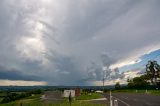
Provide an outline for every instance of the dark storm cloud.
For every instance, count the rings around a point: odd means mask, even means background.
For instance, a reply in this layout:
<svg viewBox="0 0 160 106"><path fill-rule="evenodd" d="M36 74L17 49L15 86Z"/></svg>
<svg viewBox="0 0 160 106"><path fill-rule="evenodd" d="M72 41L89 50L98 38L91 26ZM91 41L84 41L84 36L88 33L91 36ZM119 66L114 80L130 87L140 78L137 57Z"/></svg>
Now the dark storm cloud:
<svg viewBox="0 0 160 106"><path fill-rule="evenodd" d="M19 70L14 73L10 71L1 71L1 74L4 74L3 78L11 77L13 80L17 78L11 75L14 74L21 79L31 79L30 75L42 77L51 85L76 84L83 84L86 82L79 82L83 79L87 79L101 80L103 73L103 67L109 67L116 63L135 56L144 54L149 50L144 48L155 47L155 49L159 48L160 30L160 15L159 8L160 1L158 0L151 1L151 0L113 0L77 0L79 1L71 0L39 0L37 3L37 0L0 0L0 64L4 67L11 69ZM117 69L107 70L108 79L120 78L121 76Z"/></svg>
<svg viewBox="0 0 160 106"><path fill-rule="evenodd" d="M113 0L109 0L105 1L104 0L98 1L95 0L91 2L87 0L87 1L80 2L82 1L71 1L69 11L73 11L71 12L69 12L66 23L69 24L69 25L66 30L70 37L76 42L78 42L85 39L91 39L91 37L98 36L96 33L101 30L105 28L105 27L109 27L112 23L115 20L121 16L122 16L125 14L137 4L138 2L137 0L133 1L123 0L117 1Z"/></svg>
<svg viewBox="0 0 160 106"><path fill-rule="evenodd" d="M48 82L51 85L55 84L56 85L77 85L82 84L79 80L84 78L88 75L85 76L83 72L82 74L80 69L81 69L78 65L73 57L68 56L64 56L57 54L53 55L55 56L48 55L47 59L48 58L51 61L55 61L51 64L54 66L52 66L47 70L50 70L50 74L47 73L48 77L46 78L45 78Z"/></svg>
<svg viewBox="0 0 160 106"><path fill-rule="evenodd" d="M32 75L26 75L23 73L22 73L19 71L12 69L13 70L9 70L3 67L0 67L0 79L3 80L1 79L7 80L5 79L10 80L18 80L33 81L40 81L43 79L41 77Z"/></svg>

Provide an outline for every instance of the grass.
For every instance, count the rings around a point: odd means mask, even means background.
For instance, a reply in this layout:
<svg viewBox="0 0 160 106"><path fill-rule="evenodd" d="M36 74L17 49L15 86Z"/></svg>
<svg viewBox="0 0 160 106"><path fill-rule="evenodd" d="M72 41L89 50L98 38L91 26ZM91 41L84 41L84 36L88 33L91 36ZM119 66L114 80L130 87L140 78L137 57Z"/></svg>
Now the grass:
<svg viewBox="0 0 160 106"><path fill-rule="evenodd" d="M22 106L70 106L70 105L67 99L64 99L64 101L58 102L46 102L41 100L40 97L42 95L36 95L29 97L19 100L8 103L0 104L0 106L21 106L22 103ZM76 100L72 101L72 106L107 106L104 104L98 104L92 103L88 101L82 101L85 100L93 99L101 97L103 97L99 94L94 93L91 95L82 95L78 98L81 100Z"/></svg>
<svg viewBox="0 0 160 106"><path fill-rule="evenodd" d="M111 92L118 93L119 91L119 93L123 92L124 93L145 93L155 95L160 95L160 90L147 90L147 93L146 90L131 90L125 89L127 90L115 90Z"/></svg>
<svg viewBox="0 0 160 106"><path fill-rule="evenodd" d="M70 106L69 102L65 101L62 103L58 102L60 103L47 102L33 101L31 103L31 101L28 103L24 103L23 106ZM72 104L72 106L106 106L102 104L95 104L85 101L73 101Z"/></svg>
<svg viewBox="0 0 160 106"><path fill-rule="evenodd" d="M94 99L103 98L103 96L101 94L97 93L91 93L87 94L83 94L76 98L78 100L87 100Z"/></svg>
<svg viewBox="0 0 160 106"><path fill-rule="evenodd" d="M160 90L149 90L148 92L151 94L156 95L160 95Z"/></svg>
<svg viewBox="0 0 160 106"><path fill-rule="evenodd" d="M3 99L4 98L0 98L0 103Z"/></svg>

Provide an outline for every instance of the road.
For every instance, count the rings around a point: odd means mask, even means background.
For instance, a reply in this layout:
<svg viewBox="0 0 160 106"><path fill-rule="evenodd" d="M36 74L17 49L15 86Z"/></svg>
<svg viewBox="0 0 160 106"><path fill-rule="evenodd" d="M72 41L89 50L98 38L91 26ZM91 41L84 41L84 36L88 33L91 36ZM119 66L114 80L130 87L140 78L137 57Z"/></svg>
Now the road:
<svg viewBox="0 0 160 106"><path fill-rule="evenodd" d="M45 93L41 98L42 100L47 101L52 101L56 102L63 101L62 94L61 92L51 91L46 91Z"/></svg>
<svg viewBox="0 0 160 106"><path fill-rule="evenodd" d="M125 93L112 93L113 102L115 99L118 101L118 106L160 106L160 96L145 94L141 94ZM109 94L104 94L104 95L109 101Z"/></svg>

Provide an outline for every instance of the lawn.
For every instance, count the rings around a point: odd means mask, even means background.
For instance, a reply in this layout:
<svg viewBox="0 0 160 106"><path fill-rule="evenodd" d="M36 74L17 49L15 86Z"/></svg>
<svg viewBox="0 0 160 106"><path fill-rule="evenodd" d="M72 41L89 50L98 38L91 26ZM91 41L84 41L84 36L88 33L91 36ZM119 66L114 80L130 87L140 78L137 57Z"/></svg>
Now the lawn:
<svg viewBox="0 0 160 106"><path fill-rule="evenodd" d="M78 100L88 100L92 99L105 98L99 93L90 93L86 94L83 94L76 98Z"/></svg>
<svg viewBox="0 0 160 106"><path fill-rule="evenodd" d="M64 99L64 101L58 102L54 103L56 102L46 102L41 100L40 97L42 95L37 95L29 97L28 97L24 99L19 100L8 103L2 104L0 104L0 106L70 106L70 105L67 99ZM88 101L81 101L87 99L87 100L89 99L93 99L97 98L102 97L101 95L93 93L92 95L88 95L88 98L87 95L82 95L78 98L81 100L73 100L72 102L72 106L107 106L103 104L98 104L92 103Z"/></svg>

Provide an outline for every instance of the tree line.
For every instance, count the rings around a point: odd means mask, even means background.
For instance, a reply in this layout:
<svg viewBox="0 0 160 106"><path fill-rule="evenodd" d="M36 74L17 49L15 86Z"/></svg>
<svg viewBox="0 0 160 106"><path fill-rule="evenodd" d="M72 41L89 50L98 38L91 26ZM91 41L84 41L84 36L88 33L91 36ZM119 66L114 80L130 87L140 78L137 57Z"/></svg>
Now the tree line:
<svg viewBox="0 0 160 106"><path fill-rule="evenodd" d="M42 90L38 89L36 90L28 91L20 93L18 92L19 93L15 92L7 92L5 97L2 99L1 103L6 103L17 100L27 97L32 96L34 94L41 94L42 92Z"/></svg>
<svg viewBox="0 0 160 106"><path fill-rule="evenodd" d="M123 88L118 81L117 84L116 82L115 89L127 89L125 88L130 89L145 89L149 88L152 89L156 88L160 88L160 65L156 62L158 61L148 61L148 63L146 65L146 70L145 74L138 77L136 77L132 79L128 79L127 82L128 82L127 86L123 86Z"/></svg>

